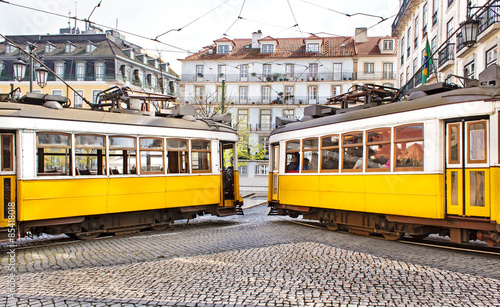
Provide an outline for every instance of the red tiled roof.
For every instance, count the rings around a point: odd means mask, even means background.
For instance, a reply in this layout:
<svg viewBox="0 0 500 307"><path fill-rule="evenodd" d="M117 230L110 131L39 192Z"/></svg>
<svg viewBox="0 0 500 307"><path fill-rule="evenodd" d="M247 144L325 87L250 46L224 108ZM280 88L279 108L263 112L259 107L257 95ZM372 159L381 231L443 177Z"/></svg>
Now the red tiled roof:
<svg viewBox="0 0 500 307"><path fill-rule="evenodd" d="M259 40L257 41L276 41L276 39L270 36L266 36L266 37Z"/></svg>
<svg viewBox="0 0 500 307"><path fill-rule="evenodd" d="M226 37L222 37L224 38L220 38L214 41L215 43L220 42L229 42L233 44L234 46L234 42Z"/></svg>

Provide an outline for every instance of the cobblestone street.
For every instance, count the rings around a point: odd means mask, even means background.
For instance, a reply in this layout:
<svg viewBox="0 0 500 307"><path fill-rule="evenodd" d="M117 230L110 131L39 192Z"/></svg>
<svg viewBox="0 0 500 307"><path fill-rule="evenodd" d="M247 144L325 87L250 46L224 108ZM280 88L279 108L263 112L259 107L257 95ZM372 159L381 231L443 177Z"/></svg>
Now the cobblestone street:
<svg viewBox="0 0 500 307"><path fill-rule="evenodd" d="M7 260L5 249L2 253L2 276L0 306L141 306L145 305L180 306L334 306L342 305L381 306L500 306L500 259L493 255L478 255L465 252L432 248L329 231L292 223L290 218L267 215L267 206L260 206L245 210L245 215L225 218L201 217L188 223L181 221L165 231L102 238L87 242L70 240L62 236L49 241L24 240L15 252L18 265L16 297L9 299Z"/></svg>

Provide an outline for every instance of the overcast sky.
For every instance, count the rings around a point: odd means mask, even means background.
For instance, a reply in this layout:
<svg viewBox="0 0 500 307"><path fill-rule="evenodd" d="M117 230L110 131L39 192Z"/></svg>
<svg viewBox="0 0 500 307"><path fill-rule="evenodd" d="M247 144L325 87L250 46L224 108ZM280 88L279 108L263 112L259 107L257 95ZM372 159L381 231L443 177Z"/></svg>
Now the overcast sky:
<svg viewBox="0 0 500 307"><path fill-rule="evenodd" d="M189 54L185 51L195 52L208 45L225 34L229 38L251 38L251 33L261 29L264 36L281 37L305 37L313 33L319 36L339 35L344 36L353 36L356 27L368 27L368 36L383 36L390 35L391 25L399 8L399 0L180 0L88 0L12 0L10 2L66 16L76 16L81 19L87 19L96 5L101 4L93 13L89 20L108 27L104 29L116 28L124 34L127 40L142 46L153 55L160 53L164 61L170 62L173 69L181 74L181 64L176 60L184 58ZM0 2L0 33L6 35L59 33L59 28L68 27L68 18L22 8ZM382 18L359 15L348 17L337 12L349 14L361 13L379 16L388 19L376 25ZM135 36L130 33L153 39L169 30L178 28L182 31L172 31L158 38L161 43ZM83 22L78 22L77 26L82 30L86 27ZM72 28L75 21L71 21Z"/></svg>

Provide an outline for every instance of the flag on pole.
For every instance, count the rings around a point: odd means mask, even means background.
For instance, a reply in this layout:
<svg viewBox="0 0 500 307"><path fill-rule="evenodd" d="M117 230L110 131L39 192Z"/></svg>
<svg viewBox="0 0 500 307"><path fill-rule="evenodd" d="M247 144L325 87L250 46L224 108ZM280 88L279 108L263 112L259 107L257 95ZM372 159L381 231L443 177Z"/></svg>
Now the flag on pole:
<svg viewBox="0 0 500 307"><path fill-rule="evenodd" d="M425 64L424 65L422 72L422 85L424 85L427 81L428 78L430 74L430 68L433 64L433 60L431 56L431 52L429 42L427 36L426 40L426 44L424 52L424 58L423 60Z"/></svg>

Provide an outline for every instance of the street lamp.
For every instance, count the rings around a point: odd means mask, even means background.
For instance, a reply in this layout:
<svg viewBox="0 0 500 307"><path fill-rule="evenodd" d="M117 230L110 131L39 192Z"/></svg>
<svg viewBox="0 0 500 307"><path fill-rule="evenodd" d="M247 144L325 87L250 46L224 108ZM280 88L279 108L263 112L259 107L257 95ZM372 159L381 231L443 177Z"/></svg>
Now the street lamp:
<svg viewBox="0 0 500 307"><path fill-rule="evenodd" d="M41 66L35 69L36 74L36 78L38 85L42 88L44 88L47 84L48 75L49 71L45 67Z"/></svg>
<svg viewBox="0 0 500 307"><path fill-rule="evenodd" d="M17 59L17 60L13 62L14 78L15 80L19 82L24 79L26 71L27 63L20 58Z"/></svg>
<svg viewBox="0 0 500 307"><path fill-rule="evenodd" d="M36 55L32 52L36 49L36 45L29 43L28 48L29 46L29 53L27 54L29 58L29 62L30 68L29 67L30 83L30 92L33 92L33 73L36 73L37 84L42 88L46 86L49 72L46 68L41 66L34 70L33 59ZM14 70L14 79L19 82L25 78L26 69L28 64L19 57L18 60L14 61L12 65Z"/></svg>
<svg viewBox="0 0 500 307"><path fill-rule="evenodd" d="M477 39L479 23L480 23L479 20L471 19L470 19L462 23L461 24L461 31L463 40L463 44L468 47L472 46L476 43Z"/></svg>

